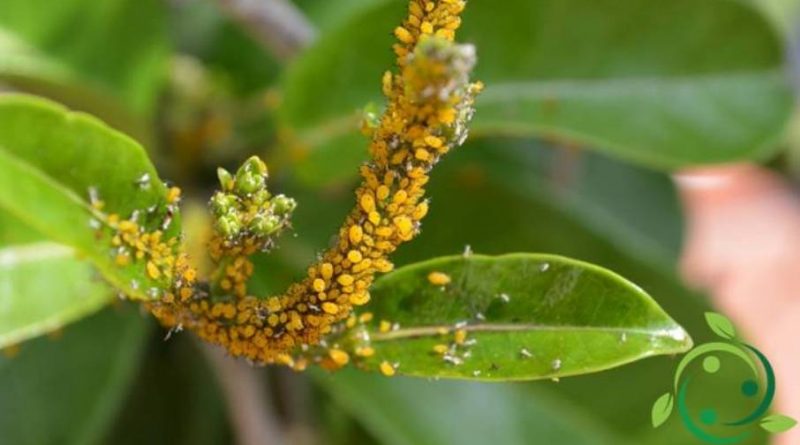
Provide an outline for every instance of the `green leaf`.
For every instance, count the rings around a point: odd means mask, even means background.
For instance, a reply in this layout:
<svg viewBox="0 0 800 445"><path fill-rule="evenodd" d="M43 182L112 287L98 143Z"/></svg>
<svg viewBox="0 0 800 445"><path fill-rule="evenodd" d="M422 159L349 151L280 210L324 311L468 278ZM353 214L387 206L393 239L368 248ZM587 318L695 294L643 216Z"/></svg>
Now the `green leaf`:
<svg viewBox="0 0 800 445"><path fill-rule="evenodd" d="M93 264L110 283L134 297L146 298L146 292L153 284L145 274L143 261L124 268L114 265L109 240L97 237L94 220L98 216L89 203L89 190L95 190L105 203L104 211L127 218L136 210L144 216L151 207L155 209L145 225L149 231L160 227L165 211L166 188L160 180L141 147L130 139L86 115L71 113L50 102L22 95L0 95L0 207L50 240L70 247ZM176 216L167 233L169 237L176 234L180 225ZM140 186L143 175L149 178L147 187Z"/></svg>
<svg viewBox="0 0 800 445"><path fill-rule="evenodd" d="M119 98L134 112L144 114L152 110L166 73L169 51L166 22L166 6L158 0L110 0L99 3L89 0L64 0L54 4L46 0L4 0L0 5L0 28L15 35L17 40L32 48L50 65L57 64L70 72L81 87ZM25 79L36 79L40 74L46 77L53 72L29 71L25 73ZM15 57L15 53L0 53L0 68Z"/></svg>
<svg viewBox="0 0 800 445"><path fill-rule="evenodd" d="M708 325L714 333L723 338L728 339L734 339L736 335L735 329L733 323L726 317L721 314L713 312L706 312L705 317Z"/></svg>
<svg viewBox="0 0 800 445"><path fill-rule="evenodd" d="M406 375L500 381L551 378L589 373L607 369L653 355L681 353L691 347L691 341L685 331L664 313L658 305L639 288L609 271L589 264L552 255L528 254L511 254L495 257L477 255L445 257L404 267L379 279L371 289L374 301L365 310L374 313L374 319L367 329L375 354L359 365L374 371L383 360L398 365L398 372ZM434 273L445 274L451 281L447 285L432 284L428 277ZM383 319L398 326L388 332L378 330ZM434 352L434 345L444 345L450 349L444 354ZM466 341L457 340L456 331L466 332Z"/></svg>
<svg viewBox="0 0 800 445"><path fill-rule="evenodd" d="M419 237L396 252L392 259L398 266L463 251L468 243L476 253L491 254L522 250L551 252L603 265L640 285L699 342L714 340L702 315L710 309L705 299L681 286L674 274L682 227L680 208L669 175L618 162L597 152L557 150L537 141L509 139L472 140L437 165L427 189L433 201ZM649 417L653 402L661 395L660 389L671 382L676 363L673 357L660 356L603 372L561 380L557 385L546 381L484 385L451 381L426 382L422 379L388 378L372 373L362 373L350 383L340 380L340 372L325 381L331 386L346 385L345 394L354 393L355 401L375 400L371 403L341 402L344 408L378 438L377 443L435 443L396 433L409 429L408 410L414 410L415 430L437 432L438 443L454 443L447 435L465 428L464 443L486 443L485 430L458 419L476 419L495 414L502 420L523 412L496 393L516 392L522 399L540 402L549 416L530 410L532 415L518 420L531 432L517 443L526 444L564 419L570 426L592 424L619 434L630 441L612 439L607 444L688 443L694 438L679 422L669 422L654 431ZM282 240L282 248L271 254L267 273L257 274L258 295L281 291L291 280L304 275L306 265L326 246L341 220L352 204L351 191L334 188L319 191L294 187L284 191L300 199L295 228L298 236ZM424 411L418 409L434 391L437 398L460 401L443 405L448 410ZM577 437L566 432L546 443L597 444L597 437ZM478 396L470 397L476 385L498 400L492 412L482 409ZM707 395L715 398L741 382L732 378ZM766 432L744 442L750 445L766 445ZM338 400L336 389L323 386ZM646 443L642 435L651 435Z"/></svg>
<svg viewBox="0 0 800 445"><path fill-rule="evenodd" d="M231 442L229 416L226 412L225 400L217 382L218 377L209 368L207 360L201 353L201 347L206 347L191 334L172 335L169 341L162 341L163 331L149 344L136 380L128 391L128 397L115 421L113 426L98 444L131 445L217 445Z"/></svg>
<svg viewBox="0 0 800 445"><path fill-rule="evenodd" d="M96 275L89 264L76 258L72 248L50 242L9 214L0 209L0 289L5 289L0 298L0 348L52 331L98 310L109 301L113 293L112 289L97 280Z"/></svg>
<svg viewBox="0 0 800 445"><path fill-rule="evenodd" d="M0 435L5 443L20 445L54 445L99 443L118 409L134 376L144 343L147 323L135 310L119 311L110 309L68 327L60 338L41 338L24 344L16 358L0 358Z"/></svg>
<svg viewBox="0 0 800 445"><path fill-rule="evenodd" d="M779 414L774 414L764 417L759 423L760 427L769 432L775 434L785 432L793 428L797 425L797 421L790 417Z"/></svg>
<svg viewBox="0 0 800 445"><path fill-rule="evenodd" d="M148 140L149 135L141 119L132 114L120 100L105 92L87 85L73 70L32 46L20 40L18 36L7 31L0 27L0 81L19 90L47 97L85 112L101 116L116 128L122 129L141 140Z"/></svg>
<svg viewBox="0 0 800 445"><path fill-rule="evenodd" d="M376 443L391 445L439 445L449 444L472 445L495 443L506 445L526 445L531 443L585 445L622 445L630 443L606 426L587 416L578 405L570 404L552 395L540 385L536 389L522 388L520 384L508 385L487 385L475 382L435 381L398 377L387 379L377 375L344 370L332 375L312 374L343 410L357 418L376 439Z"/></svg>
<svg viewBox="0 0 800 445"><path fill-rule="evenodd" d="M762 159L774 153L792 108L792 95L780 72L783 51L780 37L760 14L742 3L725 0L680 0L655 4L640 0L558 0L506 1L501 9L489 0L478 0L468 3L459 40L476 44L479 61L474 78L484 80L487 90L478 98L472 136L508 135L544 137L598 149L621 158L661 168L744 159ZM281 114L285 124L294 130L294 139L285 147L298 162L298 174L311 184L343 179L341 171L354 171L357 161L366 158L365 142L354 143L356 131L352 111L379 99L379 76L393 62L389 49L393 37L388 32L404 16L404 2L389 2L364 11L321 38L286 74Z"/></svg>
<svg viewBox="0 0 800 445"><path fill-rule="evenodd" d="M673 409L674 398L670 392L664 394L654 402L651 412L651 420L653 427L658 427L664 423L669 417Z"/></svg>
<svg viewBox="0 0 800 445"><path fill-rule="evenodd" d="M58 329L66 324L95 312L107 304L113 292L107 285L96 280L92 267L87 263L76 259L74 250L65 246L45 241L36 243L0 247L0 288L4 289L0 300L0 348Z"/></svg>

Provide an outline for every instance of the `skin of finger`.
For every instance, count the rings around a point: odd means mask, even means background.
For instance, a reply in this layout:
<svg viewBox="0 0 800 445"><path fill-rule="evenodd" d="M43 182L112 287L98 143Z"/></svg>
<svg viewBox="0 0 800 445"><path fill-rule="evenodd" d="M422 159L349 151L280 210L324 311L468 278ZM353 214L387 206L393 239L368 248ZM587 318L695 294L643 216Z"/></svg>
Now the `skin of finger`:
<svg viewBox="0 0 800 445"><path fill-rule="evenodd" d="M775 369L778 389L774 411L800 419L800 360L796 340L800 335L800 200L781 177L758 166L740 164L728 166L682 171L674 177L684 208L687 234L680 265L682 274L689 284L708 292L719 309L733 319L745 336L769 357ZM800 427L773 438L776 445L800 444Z"/></svg>

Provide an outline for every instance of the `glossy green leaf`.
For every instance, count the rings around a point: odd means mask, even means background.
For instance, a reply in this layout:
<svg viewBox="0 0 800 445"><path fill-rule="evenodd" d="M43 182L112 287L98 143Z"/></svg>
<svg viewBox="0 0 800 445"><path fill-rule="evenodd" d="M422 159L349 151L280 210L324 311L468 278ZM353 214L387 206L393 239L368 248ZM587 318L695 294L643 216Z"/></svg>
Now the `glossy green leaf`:
<svg viewBox="0 0 800 445"><path fill-rule="evenodd" d="M130 139L88 116L70 112L50 102L22 95L1 95L0 100L0 207L50 240L70 247L93 264L109 282L133 296L144 298L150 282L144 273L141 262L125 268L113 264L109 241L96 236L97 215L89 203L90 190L96 190L98 197L105 202L103 211L129 217L137 210L144 219L151 207L156 211L143 222L150 231L160 226L164 216L166 188L159 179L142 148ZM169 234L175 234L179 227L177 216L170 225ZM147 186L142 186L142 177L148 177Z"/></svg>
<svg viewBox="0 0 800 445"><path fill-rule="evenodd" d="M62 67L71 74L70 84L118 98L132 110L141 114L149 112L152 108L165 77L169 52L166 22L166 5L157 0L110 0L99 3L89 0L65 0L54 3L47 0L4 0L0 5L0 28L40 56L38 60ZM41 76L46 80L52 80L52 71L29 70L9 79L23 81L22 88L27 86L26 80L35 80ZM0 52L0 79L4 74L1 68L12 63L19 53Z"/></svg>
<svg viewBox="0 0 800 445"><path fill-rule="evenodd" d="M134 375L142 349L147 325L137 311L129 307L125 312L110 309L66 328L60 338L41 338L22 345L19 354L12 358L0 357L0 432L3 443L19 445L70 445L99 443L118 409Z"/></svg>
<svg viewBox="0 0 800 445"><path fill-rule="evenodd" d="M710 309L707 300L681 286L674 273L682 221L669 176L620 163L599 153L558 150L534 141L494 139L470 142L437 165L427 190L433 201L419 237L396 252L392 259L399 265L463 251L466 244L480 254L498 254L511 251L551 252L603 265L641 286L698 342L714 341L714 336L708 329L703 314ZM653 430L650 415L653 403L673 381L676 357L661 356L602 372L564 379L557 384L546 381L485 385L487 392L503 392L507 384L524 397L542 403L549 416L538 412L521 420L534 432L544 432L564 418L574 425L596 424L623 437L608 443L662 445L691 442L696 439L678 422L669 422ZM421 430L436 431L436 443L449 444L454 428L465 431L462 444L486 444L480 422L440 422L437 414L418 408L425 405L425 396L445 384L449 386L447 397L456 400L469 399L472 383L445 381L430 384L421 379L386 378L375 373L363 373L363 379L353 379L347 390L357 394L358 400L375 399L374 404L342 404L344 410L366 424L378 443L391 443L409 422L405 416L409 406L416 407ZM339 221L330 215L345 215L353 200L349 190L329 189L322 193L304 193L296 217L298 237L282 241L285 245L272 256L285 256L288 264L295 267L295 276L302 276L306 264L314 259L315 253L326 246ZM480 402L448 404L450 419L477 418L487 415ZM595 439L566 434L561 441L557 435L549 442L579 445L598 443ZM731 378L706 395L716 401L741 382ZM755 428L752 438L741 442L748 445L766 445L766 433ZM276 277L271 273L259 278L278 292L286 283L273 283ZM513 408L504 409L498 401L500 417L512 416ZM328 382L332 385L343 384L336 373ZM411 400L419 400L421 405L402 402L405 394ZM531 443L528 436L517 444ZM370 380L381 381L381 385L369 384ZM301 197L294 188L291 195Z"/></svg>
<svg viewBox="0 0 800 445"><path fill-rule="evenodd" d="M785 432L793 428L797 425L797 421L790 417L778 414L775 414L764 417L758 424L765 430L774 434Z"/></svg>
<svg viewBox="0 0 800 445"><path fill-rule="evenodd" d="M489 0L471 0L465 13L459 39L476 44L479 61L474 77L486 83L486 91L478 98L472 136L503 135L547 137L597 149L632 161L662 168L745 159L762 159L774 152L792 108L792 96L780 71L783 50L780 37L763 17L743 3L724 0L681 0L654 4L641 0L546 0L505 2L501 9ZM344 179L341 172L354 171L358 160L366 157L365 142L353 143L356 128L350 116L370 101L380 101L379 75L392 64L390 30L403 16L404 2L392 1L365 10L320 39L286 74L282 118L296 133L290 150L300 150L298 172L309 184Z"/></svg>
<svg viewBox="0 0 800 445"><path fill-rule="evenodd" d="M671 413L672 413L674 401L673 397L671 393L665 393L654 402L651 412L651 420L653 427L658 427L664 423L669 418Z"/></svg>
<svg viewBox="0 0 800 445"><path fill-rule="evenodd" d="M736 337L736 332L733 323L728 318L721 314L713 312L706 312L705 317L708 325L714 333L723 338L731 340Z"/></svg>
<svg viewBox="0 0 800 445"><path fill-rule="evenodd" d="M641 289L613 273L593 265L552 255L530 254L511 254L495 257L478 255L445 257L404 267L379 279L371 289L372 303L365 310L373 313L375 318L368 328L370 343L376 352L359 366L373 371L383 360L396 365L404 375L485 380L527 380L575 375L599 371L654 355L681 353L691 348L691 341L685 331L676 323ZM452 282L445 285L432 284L428 278L431 273L446 274ZM397 325L395 329L381 333L379 322L385 320ZM451 348L444 354L434 352L434 345L441 345ZM466 331L466 341L457 340L454 331Z"/></svg>

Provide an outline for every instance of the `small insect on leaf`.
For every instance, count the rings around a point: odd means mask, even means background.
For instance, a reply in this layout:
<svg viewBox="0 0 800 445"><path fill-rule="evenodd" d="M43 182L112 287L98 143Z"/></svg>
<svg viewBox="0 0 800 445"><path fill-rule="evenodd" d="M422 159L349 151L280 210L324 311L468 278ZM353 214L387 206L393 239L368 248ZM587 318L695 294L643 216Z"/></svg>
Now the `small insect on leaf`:
<svg viewBox="0 0 800 445"><path fill-rule="evenodd" d="M797 425L797 421L790 417L779 414L774 414L765 417L759 422L759 426L763 429L773 434L785 432L791 429Z"/></svg>
<svg viewBox="0 0 800 445"><path fill-rule="evenodd" d="M674 400L672 394L668 392L664 394L654 402L651 412L651 419L653 427L658 427L668 420L672 412Z"/></svg>
<svg viewBox="0 0 800 445"><path fill-rule="evenodd" d="M726 339L734 339L736 336L736 332L733 323L726 317L718 313L708 312L705 315L706 320L711 330L719 336Z"/></svg>

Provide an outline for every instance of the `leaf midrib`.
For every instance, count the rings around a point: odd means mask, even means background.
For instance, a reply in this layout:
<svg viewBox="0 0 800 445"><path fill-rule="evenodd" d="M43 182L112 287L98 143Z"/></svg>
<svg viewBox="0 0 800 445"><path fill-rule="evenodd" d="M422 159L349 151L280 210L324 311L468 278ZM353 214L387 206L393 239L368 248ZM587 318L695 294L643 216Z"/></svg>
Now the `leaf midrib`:
<svg viewBox="0 0 800 445"><path fill-rule="evenodd" d="M468 325L460 328L468 332L523 332L527 331L550 332L591 332L621 334L628 334L648 336L667 337L679 342L688 339L688 335L683 339L674 338L679 333L684 333L682 329L676 326L672 327L655 327L651 329L604 326L545 325L541 324L498 324L484 323ZM450 331L454 329L452 324L407 328L403 328L384 333L371 333L370 337L371 341L387 341L410 338L441 335L442 329Z"/></svg>
<svg viewBox="0 0 800 445"><path fill-rule="evenodd" d="M71 257L76 253L74 248L61 244L47 241L21 244L3 248L0 248L0 268L8 268L25 263L51 259Z"/></svg>
<svg viewBox="0 0 800 445"><path fill-rule="evenodd" d="M666 87L691 86L697 84L707 85L711 83L726 82L741 80L755 80L761 78L770 78L779 79L780 71L776 69L765 70L680 76L649 76L629 77L543 80L517 81L487 81L486 91L482 92L477 101L478 105L482 102L503 101L514 99L546 98L554 93L568 94L575 91L584 92L589 89L593 92L610 92L614 93L627 92L643 88L650 90L655 86Z"/></svg>

